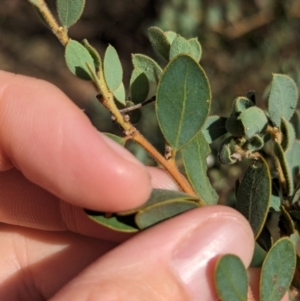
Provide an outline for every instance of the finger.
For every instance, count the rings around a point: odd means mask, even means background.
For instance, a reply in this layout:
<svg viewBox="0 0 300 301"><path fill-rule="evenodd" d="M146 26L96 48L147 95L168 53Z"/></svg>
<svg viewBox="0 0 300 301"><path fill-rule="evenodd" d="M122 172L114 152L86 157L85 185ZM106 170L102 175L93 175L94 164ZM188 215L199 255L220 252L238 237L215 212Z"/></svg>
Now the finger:
<svg viewBox="0 0 300 301"><path fill-rule="evenodd" d="M217 206L208 206L203 208L190 211L160 224L132 238L108 253L94 263L61 290L51 301L74 300L72 301L97 300L101 301L126 300L136 301L157 300L163 301L216 300L213 282L213 271L216 260L221 254L230 253L238 255L247 267L250 263L254 247L253 234L247 222L239 213L227 207Z"/></svg>
<svg viewBox="0 0 300 301"><path fill-rule="evenodd" d="M22 76L14 75L4 72L0 72L0 170L5 170L13 166L19 169L29 180L42 187L64 200L78 206L84 206L94 210L113 211L125 210L141 205L149 196L151 188L149 175L143 165L139 162L128 152L111 140L105 137L96 130L82 111L77 107L59 90L47 82Z"/></svg>
<svg viewBox="0 0 300 301"><path fill-rule="evenodd" d="M108 229L90 220L84 212L82 208L60 200L57 197L31 182L22 175L23 174L15 169L0 173L0 222L43 230L58 231L70 230L74 232L93 237L121 242L132 235L116 232ZM163 170L155 168L148 168L149 174L151 173L152 185L161 188L165 188L174 189L178 188L176 184Z"/></svg>
<svg viewBox="0 0 300 301"><path fill-rule="evenodd" d="M0 228L1 233L0 240L1 249L0 254L0 264L1 268L0 279L0 300L14 301L41 300L48 300L54 293L86 267L115 246L113 242L107 242L78 235L68 232L55 232L43 231L2 224Z"/></svg>

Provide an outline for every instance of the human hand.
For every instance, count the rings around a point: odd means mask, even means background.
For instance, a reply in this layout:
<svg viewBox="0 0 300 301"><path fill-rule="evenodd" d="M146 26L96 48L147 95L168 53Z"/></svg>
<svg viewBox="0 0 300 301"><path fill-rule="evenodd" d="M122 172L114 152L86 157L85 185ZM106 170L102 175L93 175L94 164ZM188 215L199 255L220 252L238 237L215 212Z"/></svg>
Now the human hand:
<svg viewBox="0 0 300 301"><path fill-rule="evenodd" d="M68 300L143 301L150 300L163 301L216 300L212 279L214 264L220 254L231 253L238 255L247 267L251 259L254 244L251 230L242 216L230 208L219 206L210 206L185 213L149 229L124 242L130 235L113 232L90 221L82 211L81 207L104 211L120 211L139 206L146 200L152 187L176 189L175 185L162 170L142 166L133 156L95 130L86 117L63 93L48 83L30 78L0 72L0 172L0 219L1 223L0 290L0 300L48 300L57 301ZM258 281L258 277L253 277L254 294Z"/></svg>

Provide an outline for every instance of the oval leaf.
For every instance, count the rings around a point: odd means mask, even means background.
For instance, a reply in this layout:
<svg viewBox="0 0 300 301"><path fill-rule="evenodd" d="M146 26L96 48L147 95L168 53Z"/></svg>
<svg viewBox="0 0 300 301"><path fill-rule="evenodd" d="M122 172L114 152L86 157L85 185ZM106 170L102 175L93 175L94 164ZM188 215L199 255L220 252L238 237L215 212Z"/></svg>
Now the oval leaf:
<svg viewBox="0 0 300 301"><path fill-rule="evenodd" d="M218 297L223 301L247 301L248 283L248 279L247 272L241 259L235 255L228 254L221 257L217 262L215 267L214 276L214 280Z"/></svg>
<svg viewBox="0 0 300 301"><path fill-rule="evenodd" d="M139 69L134 69L132 73L130 81L131 99L134 103L140 103L146 100L147 97L149 92L149 81L145 73Z"/></svg>
<svg viewBox="0 0 300 301"><path fill-rule="evenodd" d="M276 157L275 159L276 161L276 166L280 175L282 175L284 179L284 183L285 185L284 189L287 195L290 196L293 194L294 186L292 174L292 171L289 165L285 154L280 144L275 140L274 143L274 153Z"/></svg>
<svg viewBox="0 0 300 301"><path fill-rule="evenodd" d="M184 38L180 36L179 36L177 37L176 37L171 45L170 50L169 60L173 59L174 58L179 54L189 54L191 53L191 49L189 44L187 40Z"/></svg>
<svg viewBox="0 0 300 301"><path fill-rule="evenodd" d="M135 216L135 221L140 229L144 229L156 224L160 222L175 216L186 211L199 207L199 206L196 202L184 200L170 200L164 202L160 204L153 205L144 209L140 210Z"/></svg>
<svg viewBox="0 0 300 301"><path fill-rule="evenodd" d="M143 72L147 77L149 81L157 84L161 76L162 70L159 66L154 60L147 56L142 54L133 54L132 57L132 62L134 66L134 68L138 70L139 72Z"/></svg>
<svg viewBox="0 0 300 301"><path fill-rule="evenodd" d="M167 201L186 200L192 200L196 202L197 201L197 197L189 195L183 192L179 191L168 190L162 189L153 189L149 198L146 203L139 207L131 210L119 212L116 214L121 215L127 215L132 214L144 209L149 208L154 205L160 204Z"/></svg>
<svg viewBox="0 0 300 301"><path fill-rule="evenodd" d="M285 153L286 158L289 168L292 173L292 176L295 177L299 172L300 162L299 158L300 150L300 142L299 140L295 140L293 144L289 150Z"/></svg>
<svg viewBox="0 0 300 301"><path fill-rule="evenodd" d="M246 138L250 138L257 134L261 133L266 127L268 123L267 117L266 116L264 112L259 108L255 106L254 106L245 110L239 115L238 119L240 119L243 125L244 130Z"/></svg>
<svg viewBox="0 0 300 301"><path fill-rule="evenodd" d="M268 253L262 267L260 282L260 301L280 301L286 292L290 285L293 277L296 264L296 258L295 249L293 243L287 238L282 238L277 241L272 247Z"/></svg>
<svg viewBox="0 0 300 301"><path fill-rule="evenodd" d="M194 189L202 200L207 204L216 204L218 200L218 196L214 188L211 186L209 178L207 176L207 165L206 158L211 152L210 148L203 134L200 132L187 144L182 148L182 157L186 173L188 178Z"/></svg>
<svg viewBox="0 0 300 301"><path fill-rule="evenodd" d="M289 121L286 121L283 117L281 120L281 124L282 140L281 145L284 151L286 151L289 149L290 149L294 142L296 136L294 127L293 126Z"/></svg>
<svg viewBox="0 0 300 301"><path fill-rule="evenodd" d="M85 210L86 213L90 219L99 224L108 228L116 231L121 232L133 233L139 231L138 227L136 225L134 220L134 216L117 216L113 214L110 216L105 213L97 212L89 210Z"/></svg>
<svg viewBox="0 0 300 301"><path fill-rule="evenodd" d="M248 167L241 182L238 190L237 197L236 209L244 215L249 222L251 226L254 233L255 238L257 238L262 230L267 217L268 211L270 205L271 193L271 177L268 165L264 159L260 158L259 162L255 162Z"/></svg>
<svg viewBox="0 0 300 301"><path fill-rule="evenodd" d="M200 61L202 53L202 49L201 45L198 40L198 38L191 38L193 39L189 39L188 42L190 46L191 52L192 57L198 62Z"/></svg>
<svg viewBox="0 0 300 301"><path fill-rule="evenodd" d="M57 0L56 4L57 8L57 12L60 20L63 26L68 28L69 27L76 23L80 17L82 15L85 4L85 0Z"/></svg>
<svg viewBox="0 0 300 301"><path fill-rule="evenodd" d="M195 60L187 55L179 55L167 65L160 80L157 93L156 106L156 111L159 124L163 134L171 147L176 151L195 136L201 129L207 117L210 108L211 98L211 93L209 83L205 73Z"/></svg>
<svg viewBox="0 0 300 301"><path fill-rule="evenodd" d="M160 28L156 27L150 27L148 30L149 39L154 50L155 50L167 60L169 59L170 44L166 35Z"/></svg>
<svg viewBox="0 0 300 301"><path fill-rule="evenodd" d="M209 144L220 137L227 133L226 126L225 126L227 118L219 116L209 116L206 120L203 126L202 131L203 134L206 140Z"/></svg>
<svg viewBox="0 0 300 301"><path fill-rule="evenodd" d="M95 68L94 61L92 57L88 51L83 45L78 42L70 39L65 49L65 55L66 63L69 69L73 74L82 79L88 80L92 80L93 79L93 75L88 67L88 63L92 68Z"/></svg>
<svg viewBox="0 0 300 301"><path fill-rule="evenodd" d="M273 74L273 78L272 80L270 94L268 102L268 109L270 118L277 127L280 127L281 121L281 116L286 120L290 120L295 110L297 104L298 96L298 92L297 87L294 81L289 77L285 75L279 74Z"/></svg>
<svg viewBox="0 0 300 301"><path fill-rule="evenodd" d="M102 63L101 58L97 50L91 45L89 43L85 38L82 42L84 46L88 51L92 57L94 61L94 65L95 65L97 71L101 69L102 65Z"/></svg>
<svg viewBox="0 0 300 301"><path fill-rule="evenodd" d="M118 55L117 52L113 46L109 45L106 50L103 63L104 73L105 80L108 87L111 91L115 90L121 86L122 82L123 75L123 71L121 63Z"/></svg>
<svg viewBox="0 0 300 301"><path fill-rule="evenodd" d="M122 82L120 86L116 89L115 90L111 90L111 91L113 94L116 100L120 103L125 106L126 102L125 100L126 100L125 88L123 82Z"/></svg>

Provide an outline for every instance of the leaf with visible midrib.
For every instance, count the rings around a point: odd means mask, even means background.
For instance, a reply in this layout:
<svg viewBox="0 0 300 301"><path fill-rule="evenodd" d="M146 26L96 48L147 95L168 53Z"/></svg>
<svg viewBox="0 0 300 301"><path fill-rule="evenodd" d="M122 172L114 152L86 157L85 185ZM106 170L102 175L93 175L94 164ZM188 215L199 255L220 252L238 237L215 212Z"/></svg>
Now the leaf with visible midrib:
<svg viewBox="0 0 300 301"><path fill-rule="evenodd" d="M188 55L183 54L178 56L168 64L163 73L157 90L156 109L158 122L164 136L169 144L175 151L179 149L186 143L192 139L201 129L207 117L210 108L211 98L211 93L208 80L204 71L194 59Z"/></svg>
<svg viewBox="0 0 300 301"><path fill-rule="evenodd" d="M277 241L272 247L268 253L263 264L261 273L260 282L260 301L280 301L289 287L291 283L293 277L296 264L296 258L295 249L293 243L287 238L282 238Z"/></svg>
<svg viewBox="0 0 300 301"><path fill-rule="evenodd" d="M248 283L248 279L247 272L241 259L235 255L231 254L226 254L221 257L217 262L215 266L214 277L216 289L219 298L223 301L247 301Z"/></svg>
<svg viewBox="0 0 300 301"><path fill-rule="evenodd" d="M67 28L71 26L77 22L81 15L82 15L85 4L85 0L57 0L57 10L59 18L63 26L67 27Z"/></svg>
<svg viewBox="0 0 300 301"><path fill-rule="evenodd" d="M249 222L251 226L255 236L257 238L261 231L265 222L270 204L271 196L271 177L268 165L266 161L262 158L260 158L259 161L251 164L246 171L238 189L237 198L236 209L244 215Z"/></svg>

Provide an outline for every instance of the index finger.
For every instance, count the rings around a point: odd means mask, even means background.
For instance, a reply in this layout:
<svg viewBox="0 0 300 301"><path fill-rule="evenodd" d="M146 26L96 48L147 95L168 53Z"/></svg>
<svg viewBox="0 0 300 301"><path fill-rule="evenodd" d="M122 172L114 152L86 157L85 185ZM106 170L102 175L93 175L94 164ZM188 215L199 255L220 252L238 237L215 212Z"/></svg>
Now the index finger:
<svg viewBox="0 0 300 301"><path fill-rule="evenodd" d="M128 152L117 144L100 134L92 125L83 112L74 104L56 87L44 81L4 72L0 72L0 170L3 171L16 166L29 180L51 192L60 198L75 205L103 211L120 211L139 206L148 198L151 189L150 177L145 167Z"/></svg>

